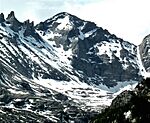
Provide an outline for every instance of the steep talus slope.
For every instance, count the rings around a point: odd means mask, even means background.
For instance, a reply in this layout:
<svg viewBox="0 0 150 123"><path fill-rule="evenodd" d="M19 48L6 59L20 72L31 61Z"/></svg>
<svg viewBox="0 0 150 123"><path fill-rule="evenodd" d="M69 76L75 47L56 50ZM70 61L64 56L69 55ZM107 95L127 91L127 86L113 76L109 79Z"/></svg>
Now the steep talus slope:
<svg viewBox="0 0 150 123"><path fill-rule="evenodd" d="M26 122L37 122L41 123L48 122L73 122L71 121L86 123L98 112L105 107L109 105L111 101L114 97L113 93L118 91L125 86L129 84L135 84L142 78L140 66L137 55L137 46L121 39L105 30L100 27L98 27L92 22L82 20L77 17L67 13L66 12L60 13L49 19L34 26L34 22L27 21L23 22L19 22L16 18L14 12L11 12L5 20L4 14L0 14L0 87L0 121Z"/></svg>
<svg viewBox="0 0 150 123"><path fill-rule="evenodd" d="M91 122L96 123L149 123L150 121L150 84L150 78L148 78L139 83L133 91L125 91L123 92L115 98L112 102L111 106L103 111L102 112L96 119Z"/></svg>

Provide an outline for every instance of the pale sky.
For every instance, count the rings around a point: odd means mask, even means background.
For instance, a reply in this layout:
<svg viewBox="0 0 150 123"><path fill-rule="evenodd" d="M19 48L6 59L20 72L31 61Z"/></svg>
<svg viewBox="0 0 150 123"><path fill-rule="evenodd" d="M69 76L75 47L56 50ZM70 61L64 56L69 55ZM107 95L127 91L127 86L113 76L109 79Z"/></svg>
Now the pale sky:
<svg viewBox="0 0 150 123"><path fill-rule="evenodd" d="M6 18L9 12L13 10L18 20L22 22L28 19L35 21L35 23L38 23L47 19L60 12L67 12L71 14L75 15L82 19L91 21L95 22L98 26L102 27L105 29L109 30L109 32L114 34L123 39L133 43L137 45L141 43L142 39L147 35L150 34L150 0L0 0L0 12L4 12Z"/></svg>

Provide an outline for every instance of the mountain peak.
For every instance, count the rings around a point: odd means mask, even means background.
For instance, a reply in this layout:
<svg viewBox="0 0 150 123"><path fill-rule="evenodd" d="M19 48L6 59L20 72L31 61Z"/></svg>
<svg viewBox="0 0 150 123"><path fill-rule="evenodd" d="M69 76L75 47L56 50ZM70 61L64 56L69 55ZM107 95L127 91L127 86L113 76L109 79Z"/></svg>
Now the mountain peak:
<svg viewBox="0 0 150 123"><path fill-rule="evenodd" d="M34 30L34 21L29 22L31 21L30 20L26 20L25 22L24 20L23 27L27 28L26 29L24 35L27 36L31 34L33 34Z"/></svg>
<svg viewBox="0 0 150 123"><path fill-rule="evenodd" d="M7 20L14 19L15 19L15 15L14 11L11 11L9 15L8 13L8 17L6 18Z"/></svg>
<svg viewBox="0 0 150 123"><path fill-rule="evenodd" d="M58 23L54 26L61 24L59 23L65 22L65 24L69 23L68 24L70 23L70 19L72 16L72 15L66 12L62 12L60 13L59 13L55 15L51 18L50 18L43 22L40 22L40 23L36 25L36 29L39 30L43 30L43 31L48 29L51 24L52 26L53 21L54 22Z"/></svg>
<svg viewBox="0 0 150 123"><path fill-rule="evenodd" d="M30 27L34 27L34 21L29 22L31 21L30 20L26 20L25 22L24 20L24 24L23 22L24 26Z"/></svg>
<svg viewBox="0 0 150 123"><path fill-rule="evenodd" d="M62 12L60 13L59 13L55 15L51 18L53 20L51 21L56 21L60 19L63 19L68 18L70 21L70 19L72 16L72 15L66 12ZM49 20L49 19L48 18L48 20Z"/></svg>
<svg viewBox="0 0 150 123"><path fill-rule="evenodd" d="M61 12L57 14L54 16L62 15L66 16L71 15L70 13L66 12Z"/></svg>
<svg viewBox="0 0 150 123"><path fill-rule="evenodd" d="M6 18L6 22L11 24L11 29L15 31L15 32L19 30L17 29L23 24L16 19L14 11L11 11L9 15L8 13L8 17Z"/></svg>
<svg viewBox="0 0 150 123"><path fill-rule="evenodd" d="M59 13L52 17L52 18L56 19L60 18L64 18L68 16L71 21L72 19L75 20L83 20L79 18L78 17L67 12L62 12L60 13Z"/></svg>

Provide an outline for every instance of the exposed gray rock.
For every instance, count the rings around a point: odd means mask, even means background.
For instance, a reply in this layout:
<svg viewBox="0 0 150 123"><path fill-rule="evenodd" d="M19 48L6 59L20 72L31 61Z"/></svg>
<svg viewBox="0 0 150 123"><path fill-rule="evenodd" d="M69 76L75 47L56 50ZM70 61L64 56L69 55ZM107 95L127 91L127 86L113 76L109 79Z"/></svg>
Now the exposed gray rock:
<svg viewBox="0 0 150 123"><path fill-rule="evenodd" d="M140 51L141 58L143 65L148 73L149 71L150 73L150 35L146 36L143 40L143 41L140 45L139 47Z"/></svg>
<svg viewBox="0 0 150 123"><path fill-rule="evenodd" d="M2 12L0 15L0 23L4 22L5 21L4 14Z"/></svg>
<svg viewBox="0 0 150 123"><path fill-rule="evenodd" d="M29 20L25 21L23 24L24 29L25 28L24 36L28 36L33 35L34 31L35 33L34 28L34 22L32 20L31 24Z"/></svg>
<svg viewBox="0 0 150 123"><path fill-rule="evenodd" d="M11 11L7 18L6 19L6 23L11 24L11 29L16 32L18 32L20 28L20 26L23 24L17 20L15 16L14 11Z"/></svg>

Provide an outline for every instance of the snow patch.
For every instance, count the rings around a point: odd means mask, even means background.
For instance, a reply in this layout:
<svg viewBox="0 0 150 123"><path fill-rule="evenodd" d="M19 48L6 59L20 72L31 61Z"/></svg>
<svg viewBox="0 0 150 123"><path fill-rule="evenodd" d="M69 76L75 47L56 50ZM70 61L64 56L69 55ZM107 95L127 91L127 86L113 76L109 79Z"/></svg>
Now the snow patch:
<svg viewBox="0 0 150 123"><path fill-rule="evenodd" d="M126 119L129 119L131 116L131 111L129 109L129 111L124 113Z"/></svg>
<svg viewBox="0 0 150 123"><path fill-rule="evenodd" d="M95 32L97 31L97 29L93 29L95 30L92 30L88 32L85 33L84 36L86 38L90 36Z"/></svg>
<svg viewBox="0 0 150 123"><path fill-rule="evenodd" d="M17 90L11 89L6 89L12 93L17 94L23 94L24 95L29 93Z"/></svg>
<svg viewBox="0 0 150 123"><path fill-rule="evenodd" d="M105 105L110 105L112 100L113 99L109 97L112 95L108 95L108 92L104 90L102 90L98 88L88 85L85 83L72 81L68 82L64 81L58 81L51 79L44 79L40 78L38 79L34 78L34 82L35 82L40 85L56 91L68 96L69 97L70 97L74 100L75 100L79 103L85 103L87 107L88 106L92 106L91 107L100 105L101 106ZM76 79L75 77L74 79Z"/></svg>
<svg viewBox="0 0 150 123"><path fill-rule="evenodd" d="M132 81L131 79L131 81L117 82L117 85L113 87L108 87L105 85L101 84L100 83L98 87L103 90L105 90L112 93L121 92L125 90L129 90L134 89L134 88L137 84L139 82L135 81Z"/></svg>
<svg viewBox="0 0 150 123"><path fill-rule="evenodd" d="M57 23L61 23L56 27L60 30L71 30L72 28L72 24L71 24L69 19L69 15L67 16L64 17L66 18L61 18L56 21Z"/></svg>
<svg viewBox="0 0 150 123"><path fill-rule="evenodd" d="M106 54L107 54L107 55L110 59L111 61L113 59L113 55L114 55L120 59L120 51L122 48L121 49L121 44L119 43L117 43L112 40L111 42L105 41L101 41L101 42L96 44L94 47L95 48L99 49L98 50L97 55L102 56L100 55Z"/></svg>

